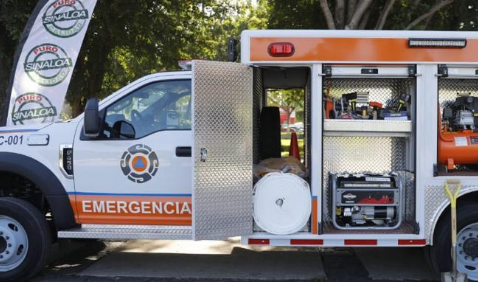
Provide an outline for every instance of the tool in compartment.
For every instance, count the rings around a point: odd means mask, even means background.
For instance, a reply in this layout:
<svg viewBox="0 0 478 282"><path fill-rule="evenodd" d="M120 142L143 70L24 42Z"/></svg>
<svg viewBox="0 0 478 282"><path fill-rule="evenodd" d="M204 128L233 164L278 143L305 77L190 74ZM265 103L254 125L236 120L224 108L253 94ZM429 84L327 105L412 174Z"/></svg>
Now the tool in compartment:
<svg viewBox="0 0 478 282"><path fill-rule="evenodd" d="M381 175L365 174L331 174L329 178L331 182L332 208L332 218L334 226L339 229L353 230L368 229L395 229L399 227L402 221L402 183L398 174L394 173Z"/></svg>
<svg viewBox="0 0 478 282"><path fill-rule="evenodd" d="M369 104L370 108L371 106L372 112L371 119L376 120L377 120L380 115L380 113L383 107L383 104L378 102L372 101Z"/></svg>
<svg viewBox="0 0 478 282"><path fill-rule="evenodd" d="M351 92L353 93L342 94L342 98L341 100L343 105L342 108L342 114L344 110L344 109L350 107L350 110L346 110L351 114L356 114L357 112L357 104L362 105L368 105L369 101L369 93L367 92Z"/></svg>
<svg viewBox="0 0 478 282"><path fill-rule="evenodd" d="M337 102L336 99L335 99L330 96L331 84L332 83L329 83L326 89L324 97L324 103L325 109L324 107L325 118L328 119L334 119L337 117L336 106Z"/></svg>
<svg viewBox="0 0 478 282"><path fill-rule="evenodd" d="M458 93L455 101L448 101L441 114L439 112L439 130L438 151L438 163L443 166L448 170L475 171L478 169L478 97L474 97L467 93Z"/></svg>
<svg viewBox="0 0 478 282"><path fill-rule="evenodd" d="M406 104L407 106L405 111L409 110L408 109L408 104L410 101L411 95L407 94L402 94L399 99L399 105L396 111L396 112L400 112L405 109L403 109Z"/></svg>

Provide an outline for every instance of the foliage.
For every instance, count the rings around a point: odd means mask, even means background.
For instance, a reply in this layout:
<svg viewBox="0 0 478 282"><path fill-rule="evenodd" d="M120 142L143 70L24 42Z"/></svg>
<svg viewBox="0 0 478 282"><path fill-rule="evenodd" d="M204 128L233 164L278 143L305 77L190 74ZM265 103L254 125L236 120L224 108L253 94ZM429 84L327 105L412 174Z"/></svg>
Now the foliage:
<svg viewBox="0 0 478 282"><path fill-rule="evenodd" d="M323 12L329 10L334 25L338 28L352 28L351 21L361 6L367 4L361 15L356 22L355 28L372 29L395 29L478 30L478 5L475 0L328 0L233 0L209 0L187 1L159 0L137 0L133 2L125 0L107 1L99 0L79 56L67 95L67 116L74 116L81 112L87 99L91 97L104 97L144 75L164 70L176 70L178 59L200 59L225 60L227 41L229 37L239 38L241 31L245 29L321 29L330 28L330 18L325 17ZM0 0L0 88L0 104L4 101L15 51L26 23L38 0ZM440 9L432 10L440 4Z"/></svg>
<svg viewBox="0 0 478 282"><path fill-rule="evenodd" d="M99 1L82 49L67 96L67 100L71 106L73 116L81 112L86 99L93 97L105 97L125 85L145 75L163 70L178 70L178 59L202 59L225 60L227 56L227 40L231 37L238 38L242 29L266 28L266 3L256 10L248 3L238 1L232 6L226 0L182 1L154 1L146 0L136 1L133 7L125 0L112 2ZM124 6L131 7L125 10Z"/></svg>
<svg viewBox="0 0 478 282"><path fill-rule="evenodd" d="M227 55L227 41L229 37L239 38L241 30L247 29L266 28L267 20L267 1L262 1L256 6L245 0L232 1L222 0L179 1L167 0L137 0L133 2L125 0L107 1L98 0L96 7L73 73L73 77L67 95L67 104L65 116L71 117L81 112L87 99L91 97L104 97L133 81L145 75L163 70L173 70L178 69L177 63L178 59L201 59L224 60ZM37 1L29 0L1 0L0 5L0 64L7 67L0 68L0 91L5 94L16 47L23 29Z"/></svg>
<svg viewBox="0 0 478 282"><path fill-rule="evenodd" d="M6 94L10 73L17 44L20 39L21 35L30 15L36 4L37 0L24 0L20 1L16 0L1 0L0 3L0 109L4 108L4 101ZM3 112L1 109L0 113Z"/></svg>
<svg viewBox="0 0 478 282"><path fill-rule="evenodd" d="M287 115L287 125L289 128L290 122L290 118L292 113L297 110L302 110L304 107L305 96L304 89L270 89L267 93L267 106L273 106L278 107L284 111Z"/></svg>
<svg viewBox="0 0 478 282"><path fill-rule="evenodd" d="M375 0L314 0L310 1L300 0L270 0L269 28L288 29L298 28L309 29L383 29L392 30L415 29L442 30L477 30L478 4L475 0Z"/></svg>

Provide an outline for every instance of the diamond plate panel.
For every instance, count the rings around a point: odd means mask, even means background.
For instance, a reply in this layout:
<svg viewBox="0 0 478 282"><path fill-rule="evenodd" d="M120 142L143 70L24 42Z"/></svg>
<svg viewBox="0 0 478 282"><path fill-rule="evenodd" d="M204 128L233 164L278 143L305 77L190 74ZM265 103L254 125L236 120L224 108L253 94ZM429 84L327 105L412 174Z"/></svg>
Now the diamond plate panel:
<svg viewBox="0 0 478 282"><path fill-rule="evenodd" d="M192 235L191 228L190 226L158 226L136 225L109 225L83 224L81 227L59 231L57 236L60 238L75 238L86 239L90 238L95 239L114 239L118 240L123 239L157 239L168 240L191 239Z"/></svg>
<svg viewBox="0 0 478 282"><path fill-rule="evenodd" d="M205 61L194 61L193 65L194 137L194 172L193 213L194 239L198 240L205 239L219 240L234 236L251 234L253 221L252 210L252 175L253 153L252 126L253 70L243 64ZM205 161L201 160L201 149L207 149L207 157Z"/></svg>
<svg viewBox="0 0 478 282"><path fill-rule="evenodd" d="M392 137L340 137L324 136L323 141L323 187L327 187L324 191L324 199L329 199L328 201L324 201L324 218L330 221L329 206L330 200L329 173L359 173L363 172L374 173L386 173L392 171L400 171L406 169L406 138Z"/></svg>
<svg viewBox="0 0 478 282"><path fill-rule="evenodd" d="M262 70L258 68L254 68L253 89L253 159L255 164L260 163L259 144L260 146L259 139L259 132L260 116L261 110L263 106L263 100L264 93L262 75Z"/></svg>
<svg viewBox="0 0 478 282"><path fill-rule="evenodd" d="M444 186L426 186L425 189L425 227L425 234L426 238L432 239L433 229L440 216L442 211L449 205L449 201L445 193ZM460 195L462 195L475 191L477 187L472 185L463 185L461 189Z"/></svg>
<svg viewBox="0 0 478 282"><path fill-rule="evenodd" d="M416 213L415 194L416 196L415 189L415 178L413 173L406 171L396 171L399 176L401 177L403 185L404 196L403 203L404 204L403 209L402 208L404 221L416 222Z"/></svg>

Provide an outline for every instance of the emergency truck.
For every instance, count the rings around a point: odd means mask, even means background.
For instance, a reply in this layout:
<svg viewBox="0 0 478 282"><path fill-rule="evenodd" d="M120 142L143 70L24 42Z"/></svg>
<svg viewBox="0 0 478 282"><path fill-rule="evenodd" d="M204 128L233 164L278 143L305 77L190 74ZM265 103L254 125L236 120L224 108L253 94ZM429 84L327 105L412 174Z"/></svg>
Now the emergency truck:
<svg viewBox="0 0 478 282"><path fill-rule="evenodd" d="M257 245L311 247L423 247L437 271L448 271L451 265L450 248L450 210L444 187L446 181L461 182L458 204L458 270L478 282L478 32L380 31L264 30L243 32L241 40L241 63L205 61L193 61L191 70L151 74L134 82L99 102L94 99L88 101L84 113L72 120L36 125L30 124L0 129L0 281L26 280L43 267L51 243L58 238L119 240L128 239L158 239L223 240L232 236L242 236L242 244ZM304 153L300 162L280 157L280 136L279 111L267 104L268 89L304 88ZM264 161L280 162L278 169L264 165Z"/></svg>

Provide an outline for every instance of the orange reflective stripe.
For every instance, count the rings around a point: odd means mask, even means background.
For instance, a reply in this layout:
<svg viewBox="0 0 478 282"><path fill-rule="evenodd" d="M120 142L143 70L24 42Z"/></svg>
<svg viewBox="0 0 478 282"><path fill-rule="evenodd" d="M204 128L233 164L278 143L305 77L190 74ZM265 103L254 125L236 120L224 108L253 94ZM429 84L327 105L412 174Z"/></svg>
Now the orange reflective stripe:
<svg viewBox="0 0 478 282"><path fill-rule="evenodd" d="M250 39L250 61L293 61L356 62L362 62L366 61L377 62L478 62L478 39L468 39L466 48L408 48L408 38L292 38L288 37L262 38L254 37ZM268 54L268 45L275 42L291 42L295 47L295 53L290 57L273 57Z"/></svg>
<svg viewBox="0 0 478 282"><path fill-rule="evenodd" d="M84 195L70 195L70 200L75 211L78 223L87 224L126 224L149 225L165 225L188 226L192 225L192 208L191 197L144 196Z"/></svg>
<svg viewBox="0 0 478 282"><path fill-rule="evenodd" d="M318 222L317 224L318 211L317 202L318 202L316 197L314 197L312 203L312 223L311 221L312 227L312 233L314 234L318 234Z"/></svg>

